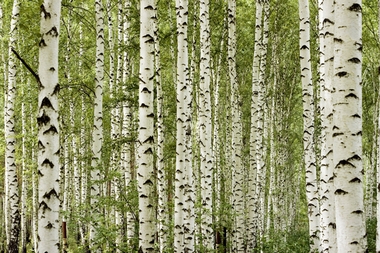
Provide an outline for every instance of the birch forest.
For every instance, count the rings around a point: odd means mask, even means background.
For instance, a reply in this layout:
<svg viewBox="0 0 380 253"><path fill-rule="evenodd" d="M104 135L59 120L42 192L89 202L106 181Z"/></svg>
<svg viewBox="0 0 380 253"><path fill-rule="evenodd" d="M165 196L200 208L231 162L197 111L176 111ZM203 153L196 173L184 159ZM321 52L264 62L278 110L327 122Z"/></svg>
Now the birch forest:
<svg viewBox="0 0 380 253"><path fill-rule="evenodd" d="M0 129L4 130L0 138L0 252L77 253L207 253L351 253L380 253L380 0L74 0L0 0L0 81Z"/></svg>

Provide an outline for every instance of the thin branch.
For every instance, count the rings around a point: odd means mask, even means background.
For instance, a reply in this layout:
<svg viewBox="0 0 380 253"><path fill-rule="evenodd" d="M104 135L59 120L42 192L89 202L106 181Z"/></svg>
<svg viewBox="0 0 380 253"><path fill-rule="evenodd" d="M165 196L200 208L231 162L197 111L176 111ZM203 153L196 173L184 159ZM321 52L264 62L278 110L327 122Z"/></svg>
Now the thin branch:
<svg viewBox="0 0 380 253"><path fill-rule="evenodd" d="M16 56L31 73L35 78L37 82L41 87L42 85L42 84L38 75L29 65L17 52L13 47L11 49L12 51Z"/></svg>

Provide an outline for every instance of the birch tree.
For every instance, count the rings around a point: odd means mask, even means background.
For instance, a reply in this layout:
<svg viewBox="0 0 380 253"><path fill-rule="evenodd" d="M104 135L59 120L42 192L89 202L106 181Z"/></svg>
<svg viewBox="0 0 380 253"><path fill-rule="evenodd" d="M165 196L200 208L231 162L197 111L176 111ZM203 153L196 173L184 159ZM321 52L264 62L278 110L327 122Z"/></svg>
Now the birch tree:
<svg viewBox="0 0 380 253"><path fill-rule="evenodd" d="M188 0L176 0L177 26L177 81L176 86L177 110L176 155L175 189L174 212L174 250L177 252L194 252L194 227L195 223L194 214L194 203L195 199L193 173L192 166L191 135L192 87L189 81L189 72L187 34L188 8Z"/></svg>
<svg viewBox="0 0 380 253"><path fill-rule="evenodd" d="M232 165L233 183L232 181L233 200L232 204L236 215L233 230L234 231L233 238L233 252L244 252L245 245L244 240L245 233L244 232L244 212L243 178L242 155L241 151L242 145L241 141L242 139L242 135L241 115L239 103L240 103L239 89L237 80L236 65L236 4L236 0L228 0L228 63L231 92L231 113L232 129L231 138L232 156L231 154L232 161Z"/></svg>
<svg viewBox="0 0 380 253"><path fill-rule="evenodd" d="M334 181L335 191L337 242L337 252L367 252L365 217L363 202L362 171L363 167L362 154L362 89L361 84L362 48L362 32L361 21L362 13L361 1L347 1L337 0L335 6L335 19L334 72L333 84L335 89L335 93L333 97L333 107L334 111L333 122L333 141L334 171L335 177Z"/></svg>
<svg viewBox="0 0 380 253"><path fill-rule="evenodd" d="M154 103L153 105L154 54L155 49L154 46L154 19L156 19L155 12L156 7L153 0L142 0L140 3L140 67L139 76L140 80L139 85L139 120L138 143L138 171L137 171L139 202L139 252L154 252L156 231L155 214L154 208L155 204L155 198L154 194L155 188L155 179L153 158L154 144Z"/></svg>
<svg viewBox="0 0 380 253"><path fill-rule="evenodd" d="M59 54L58 47L59 43L60 17L61 1L45 0L41 6L41 29L40 27L41 38L39 44L39 66L38 70L39 78L38 113L37 119L38 125L38 172L39 176L38 191L38 200L39 204L38 215L38 237L39 239L37 252L44 253L42 252L56 253L60 252L59 231L60 189L59 183L60 179L60 166L59 155L60 151L58 109L59 111L58 94L59 90L58 77L58 58Z"/></svg>
<svg viewBox="0 0 380 253"><path fill-rule="evenodd" d="M90 246L95 252L99 252L95 243L100 212L100 208L98 203L101 192L99 180L101 179L100 174L100 170L102 166L102 162L101 160L102 156L103 134L103 94L104 72L104 21L103 12L104 12L102 0L95 0L95 7L96 31L96 50L95 83L94 112L94 123L92 135L92 150L91 171L90 198L92 210L93 223L90 227Z"/></svg>
<svg viewBox="0 0 380 253"><path fill-rule="evenodd" d="M16 39L18 27L20 11L20 4L18 0L14 0L12 11L10 33L8 68L8 83L6 100L5 125L5 137L6 141L5 158L5 192L8 214L6 211L7 229L7 242L8 252L18 252L18 245L20 230L20 225L19 194L16 160L15 154L16 143L15 120L16 85L17 80L16 79L17 68L15 56L12 51L16 47L17 39Z"/></svg>
<svg viewBox="0 0 380 253"><path fill-rule="evenodd" d="M250 191L252 192L251 197L248 201L248 206L250 214L252 218L251 222L249 225L253 234L253 240L251 243L252 247L255 247L256 245L258 226L258 221L259 217L258 213L260 210L258 207L258 191L260 191L260 185L257 181L257 159L256 155L257 131L257 112L258 96L259 74L261 49L262 33L262 1L258 0L255 4L256 8L255 19L255 35L254 50L252 72L252 85L251 108L250 139L250 176L253 177L253 182L255 182L255 185L250 186Z"/></svg>
<svg viewBox="0 0 380 253"><path fill-rule="evenodd" d="M333 89L332 85L334 61L334 48L332 47L334 36L334 5L332 0L324 0L319 2L320 42L320 88L321 132L321 154L320 177L320 240L322 252L336 252L336 234L334 188L333 161L333 145L332 132L333 114L332 97Z"/></svg>
<svg viewBox="0 0 380 253"><path fill-rule="evenodd" d="M200 158L201 183L202 209L201 225L202 243L203 250L211 249L213 246L212 209L212 172L213 168L212 153L212 144L211 106L210 83L211 76L210 65L210 52L211 48L210 39L209 8L209 0L202 0L200 3L200 74L199 97L200 102L199 107L199 136Z"/></svg>
<svg viewBox="0 0 380 253"><path fill-rule="evenodd" d="M303 112L304 130L303 134L304 148L304 156L306 171L306 192L308 204L309 231L310 241L310 252L318 252L320 244L319 241L319 210L318 189L316 167L316 162L314 138L314 104L313 91L312 74L310 52L310 21L309 4L308 0L299 0L300 37L300 56L301 78L302 86L303 108Z"/></svg>

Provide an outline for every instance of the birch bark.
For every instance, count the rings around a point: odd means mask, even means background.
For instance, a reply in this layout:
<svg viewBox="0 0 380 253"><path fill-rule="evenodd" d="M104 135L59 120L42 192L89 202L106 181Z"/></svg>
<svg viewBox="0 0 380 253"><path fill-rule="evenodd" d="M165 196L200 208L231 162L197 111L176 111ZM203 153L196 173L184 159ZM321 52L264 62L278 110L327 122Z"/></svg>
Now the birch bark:
<svg viewBox="0 0 380 253"><path fill-rule="evenodd" d="M59 108L58 97L59 88L58 79L58 59L59 53L58 49L60 25L60 17L61 1L45 0L41 6L41 39L39 43L39 67L38 71L40 80L39 86L38 105L38 114L37 119L39 132L38 133L38 169L39 179L38 190L39 194L38 199L39 204L38 213L38 247L37 252L44 253L42 252L56 253L60 252L59 229L60 193L59 180L60 182L60 163L59 159L60 147L59 135L60 136L58 113Z"/></svg>
<svg viewBox="0 0 380 253"><path fill-rule="evenodd" d="M335 190L337 242L337 252L366 252L367 248L365 221L365 216L363 204L362 169L363 169L362 154L362 95L361 76L362 56L361 1L349 1L337 0L335 6L335 21L334 52L335 56L334 61L334 72L333 85L335 92L333 99L333 108L334 112L333 121L333 141L334 171L335 177L334 182Z"/></svg>
<svg viewBox="0 0 380 253"><path fill-rule="evenodd" d="M104 72L104 21L103 12L104 12L102 0L95 0L95 7L96 31L96 61L95 86L94 109L94 125L92 135L92 151L91 170L90 175L91 179L90 188L90 201L92 209L92 213L93 221L89 228L90 240L90 247L95 252L99 252L100 250L96 244L97 229L99 220L99 216L101 213L100 207L98 201L101 193L100 176L102 164L101 159L102 155L103 137L103 94Z"/></svg>
<svg viewBox="0 0 380 253"><path fill-rule="evenodd" d="M138 169L137 173L138 181L139 207L139 222L140 226L139 237L139 252L154 252L155 246L156 227L155 205L155 198L154 194L155 188L155 179L153 159L154 143L154 118L153 89L154 67L154 19L156 19L155 12L156 7L153 0L142 0L140 3L140 67L139 76L140 80L139 87L139 122L138 145Z"/></svg>
<svg viewBox="0 0 380 253"><path fill-rule="evenodd" d="M17 80L16 79L17 68L16 64L15 57L12 51L17 45L17 34L20 11L20 4L18 0L14 0L12 11L10 33L8 67L8 83L6 100L5 123L5 138L6 142L5 155L5 197L7 205L6 220L8 220L7 233L7 244L8 252L18 252L18 245L20 230L20 222L19 197L19 192L17 170L15 152L16 144L15 121L16 84Z"/></svg>
<svg viewBox="0 0 380 253"><path fill-rule="evenodd" d="M209 6L209 0L202 0L200 3L200 68L199 105L199 136L200 158L201 185L202 207L201 227L202 241L202 247L206 250L212 249L213 245L212 211L212 173L213 169L212 150L212 140L211 109L210 82L211 79L210 64L210 51L211 47L210 42Z"/></svg>
<svg viewBox="0 0 380 253"><path fill-rule="evenodd" d="M309 4L308 0L299 0L300 37L300 56L301 78L302 86L303 108L303 116L304 130L303 134L304 148L304 159L306 170L306 193L308 204L309 233L310 243L310 252L318 252L319 246L319 211L318 188L317 180L315 148L314 137L314 101L311 64L310 51L310 21Z"/></svg>
<svg viewBox="0 0 380 253"><path fill-rule="evenodd" d="M191 131L192 123L191 115L192 103L192 86L189 80L188 45L187 40L188 4L188 0L176 0L177 24L177 83L176 87L177 105L177 113L176 154L175 192L174 217L174 248L176 252L194 252L194 228L195 224L194 213L194 203L195 199L192 163Z"/></svg>

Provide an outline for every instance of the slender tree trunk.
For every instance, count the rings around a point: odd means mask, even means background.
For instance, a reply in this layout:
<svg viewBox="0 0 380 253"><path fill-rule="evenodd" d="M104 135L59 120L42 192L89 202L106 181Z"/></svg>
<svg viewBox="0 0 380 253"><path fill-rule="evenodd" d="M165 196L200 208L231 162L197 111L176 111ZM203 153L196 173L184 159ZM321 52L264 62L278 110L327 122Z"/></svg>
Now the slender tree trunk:
<svg viewBox="0 0 380 253"><path fill-rule="evenodd" d="M212 172L213 168L212 151L212 139L211 106L210 83L211 78L210 63L210 49L211 51L210 38L209 11L209 0L202 0L200 3L200 68L199 105L199 136L200 158L201 186L202 210L201 223L202 245L206 251L213 248L212 208Z"/></svg>
<svg viewBox="0 0 380 253"><path fill-rule="evenodd" d="M228 0L228 62L229 74L231 89L231 116L232 124L231 142L232 152L231 156L232 162L232 171L233 175L232 182L233 198L232 203L235 214L236 215L234 224L233 245L233 252L245 252L244 234L244 206L243 183L244 180L241 153L242 144L241 142L242 138L241 133L242 128L240 106L239 107L240 100L239 89L237 80L236 65L236 2L235 0Z"/></svg>
<svg viewBox="0 0 380 253"><path fill-rule="evenodd" d="M39 193L38 230L38 237L39 239L37 252L42 253L57 253L60 251L59 230L60 192L59 180L60 182L60 163L59 159L60 147L59 135L60 137L58 110L59 112L58 94L59 90L58 77L58 59L59 53L58 49L60 26L60 17L61 1L45 0L41 7L41 39L39 43L39 70L38 70L40 81L39 85L38 106L39 110L37 120L39 129L38 138L38 164L39 180L38 189Z"/></svg>
<svg viewBox="0 0 380 253"><path fill-rule="evenodd" d="M131 185L132 179L131 164L132 146L131 142L127 142L122 145L121 157L122 169L124 173L125 180L125 184L129 193L132 189ZM122 122L122 136L129 138L132 136L131 130L132 126L132 114L131 105L128 100L123 102L122 107L122 113L123 117ZM130 59L127 50L125 50L123 56L124 60L123 65L123 82L124 84L122 89L123 95L127 97L131 97L131 94L128 92L126 84L128 80L128 77L131 73ZM135 233L135 221L133 211L129 205L126 214L126 223L127 229L126 236L128 243L126 244L131 245L132 243L132 239ZM125 3L124 9L126 13L124 16L124 22L123 26L124 32L123 40L125 45L129 46L129 27L130 25L128 17L129 11L131 4L130 0L126 0Z"/></svg>
<svg viewBox="0 0 380 253"><path fill-rule="evenodd" d="M332 0L324 0L319 2L321 34L320 41L320 70L321 118L321 136L322 140L321 151L320 198L320 239L322 252L327 252L334 253L337 251L336 246L336 234L334 185L333 162L333 141L332 137L333 111L332 98L333 88L332 86L334 58L334 48L332 47L334 36L334 4Z"/></svg>
<svg viewBox="0 0 380 253"><path fill-rule="evenodd" d="M154 26L155 42L155 64L157 99L157 145L156 149L157 155L156 161L157 171L157 186L158 196L157 219L157 224L159 251L160 253L164 252L166 247L169 245L168 240L169 217L168 198L168 194L167 175L165 167L164 146L165 137L164 132L165 128L164 123L164 113L163 109L164 101L163 86L161 78L160 46L159 35L157 20L155 20Z"/></svg>
<svg viewBox="0 0 380 253"><path fill-rule="evenodd" d="M334 75L333 82L335 92L333 99L334 118L333 122L334 158L334 172L335 176L334 183L335 189L337 244L338 252L367 252L365 217L363 202L362 171L363 167L362 154L362 105L361 69L362 63L361 16L361 1L357 1L353 3L341 0L337 0L335 6L335 37L334 35L335 47Z"/></svg>
<svg viewBox="0 0 380 253"><path fill-rule="evenodd" d="M7 246L9 253L18 252L18 246L20 230L20 219L21 221L19 206L19 192L17 170L15 152L16 143L15 120L16 81L16 75L17 71L16 60L12 50L16 47L17 41L16 37L18 28L20 4L18 0L14 0L12 11L10 33L8 68L8 82L6 106L5 137L6 141L5 156L5 177L6 189L5 193L8 212L6 219L8 219Z"/></svg>
<svg viewBox="0 0 380 253"><path fill-rule="evenodd" d="M174 250L177 252L194 252L194 228L195 224L194 213L194 204L195 200L194 187L194 183L192 165L191 129L192 123L191 115L192 103L192 86L189 81L188 51L187 36L188 4L187 0L176 0L177 22L177 41L178 45L177 58L177 83L176 88L177 92L177 127L176 154L175 192L174 221Z"/></svg>
<svg viewBox="0 0 380 253"><path fill-rule="evenodd" d="M306 193L308 204L309 234L310 242L310 252L318 252L320 244L319 241L319 211L318 188L317 180L315 148L314 137L314 101L311 64L310 51L310 23L309 4L308 0L299 0L300 35L300 61L302 86L303 106L303 113L304 131L303 135L304 147L304 159L306 170Z"/></svg>
<svg viewBox="0 0 380 253"><path fill-rule="evenodd" d="M156 231L155 200L154 192L155 190L155 179L153 158L154 144L154 119L153 88L154 66L154 19L156 19L155 12L156 7L153 0L142 0L140 4L140 71L139 76L140 80L139 87L139 122L138 145L138 173L139 215L140 230L139 235L139 252L143 253L148 252L154 252Z"/></svg>
<svg viewBox="0 0 380 253"><path fill-rule="evenodd" d="M103 12L104 12L102 0L95 0L95 7L96 31L96 63L95 86L94 109L94 125L92 135L92 149L91 174L90 193L91 211L91 215L93 218L90 228L90 248L95 252L100 252L99 245L96 245L96 237L101 211L98 201L101 194L101 186L99 180L101 179L100 172L101 174L102 162L103 130L103 94L104 72L104 21Z"/></svg>
<svg viewBox="0 0 380 253"><path fill-rule="evenodd" d="M257 159L256 154L257 132L257 112L258 96L259 74L261 49L262 33L262 0L256 1L255 30L255 35L254 52L252 72L252 86L251 109L250 138L250 174L253 179L254 184L250 187L253 187L249 190L253 193L248 201L249 205L250 216L252 216L252 221L250 225L253 237L252 244L252 248L256 247L257 242L257 238L259 213L260 209L258 207L258 191L261 190L257 181Z"/></svg>

